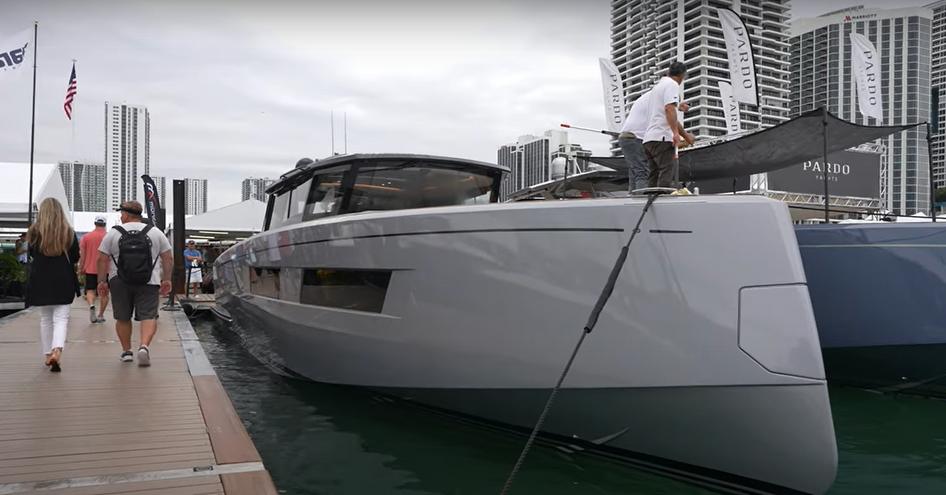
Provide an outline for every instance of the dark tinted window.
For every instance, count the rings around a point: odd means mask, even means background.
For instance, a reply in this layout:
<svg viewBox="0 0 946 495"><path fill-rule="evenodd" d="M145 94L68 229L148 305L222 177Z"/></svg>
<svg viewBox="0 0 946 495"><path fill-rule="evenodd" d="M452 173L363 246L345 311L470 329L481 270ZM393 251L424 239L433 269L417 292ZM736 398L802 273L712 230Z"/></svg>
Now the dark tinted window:
<svg viewBox="0 0 946 495"><path fill-rule="evenodd" d="M346 212L355 212L375 210L392 210L470 204L489 204L493 181L491 177L467 171L421 167L365 167L359 169L354 182L351 199Z"/></svg>
<svg viewBox="0 0 946 495"><path fill-rule="evenodd" d="M391 276L391 271L336 269L304 269L300 299L300 303L378 313L382 311L385 297Z"/></svg>
<svg viewBox="0 0 946 495"><path fill-rule="evenodd" d="M291 196L291 191L285 191L274 198L273 207L270 215L270 220L268 224L270 229L280 227L286 223L288 215Z"/></svg>
<svg viewBox="0 0 946 495"><path fill-rule="evenodd" d="M309 196L310 186L313 181L309 180L294 188L290 193L291 195L289 201L289 214L286 223L297 223L303 220L304 213L306 209L307 197Z"/></svg>
<svg viewBox="0 0 946 495"><path fill-rule="evenodd" d="M312 185L308 195L304 219L308 220L330 215L335 213L342 200L343 196L342 183L344 176L344 172L335 172L314 177L312 181Z"/></svg>

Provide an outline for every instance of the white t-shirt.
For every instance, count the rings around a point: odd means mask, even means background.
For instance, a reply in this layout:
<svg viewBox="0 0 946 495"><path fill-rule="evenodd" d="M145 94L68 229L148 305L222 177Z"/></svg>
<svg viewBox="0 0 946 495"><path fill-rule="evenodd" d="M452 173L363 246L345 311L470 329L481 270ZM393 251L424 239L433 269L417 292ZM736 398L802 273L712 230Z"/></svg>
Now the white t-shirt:
<svg viewBox="0 0 946 495"><path fill-rule="evenodd" d="M649 120L649 97L652 91L647 91L634 101L622 127L621 133L632 133L639 139L643 139L647 129Z"/></svg>
<svg viewBox="0 0 946 495"><path fill-rule="evenodd" d="M663 76L651 91L648 108L649 110L648 126L643 139L644 142L663 141L672 142L673 132L667 121L665 110L665 106L669 104L678 105L680 101L680 87L678 83L668 76Z"/></svg>
<svg viewBox="0 0 946 495"><path fill-rule="evenodd" d="M153 228L148 231L148 236L152 242L151 249L152 261L157 260L154 265L149 283L151 285L159 285L161 281L162 262L160 259L160 253L172 250L167 237L157 228ZM115 260L119 260L119 240L122 234L118 230L111 228L102 240L99 248L99 252L109 255ZM144 229L146 224L139 222L130 222L121 225L127 232L136 231L140 231ZM109 277L113 278L117 277L117 265L114 261L110 263L110 270Z"/></svg>

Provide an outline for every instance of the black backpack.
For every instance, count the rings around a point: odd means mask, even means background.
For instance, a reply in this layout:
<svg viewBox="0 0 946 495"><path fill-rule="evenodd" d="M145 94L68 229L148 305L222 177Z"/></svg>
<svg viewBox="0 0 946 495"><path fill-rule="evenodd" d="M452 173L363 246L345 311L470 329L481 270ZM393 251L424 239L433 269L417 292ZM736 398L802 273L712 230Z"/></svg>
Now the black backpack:
<svg viewBox="0 0 946 495"><path fill-rule="evenodd" d="M150 281L153 269L158 259L152 259L152 242L148 234L153 225L148 224L140 231L128 231L117 225L112 228L120 232L121 236L118 242L119 256L117 260L112 256L113 261L116 265L118 277L129 285L147 285Z"/></svg>

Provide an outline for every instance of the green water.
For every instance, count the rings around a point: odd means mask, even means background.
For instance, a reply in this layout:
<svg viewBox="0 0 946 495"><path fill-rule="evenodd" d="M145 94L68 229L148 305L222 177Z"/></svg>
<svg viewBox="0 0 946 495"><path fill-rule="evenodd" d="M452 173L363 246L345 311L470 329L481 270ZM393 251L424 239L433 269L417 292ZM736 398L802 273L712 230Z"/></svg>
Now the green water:
<svg viewBox="0 0 946 495"><path fill-rule="evenodd" d="M232 333L205 320L194 325L214 366L282 494L440 494L449 495L498 493L524 440L355 389L327 386L284 377L269 370L246 352ZM839 473L831 494L946 494L946 402L908 397L890 397L853 389L832 388L831 398L839 444ZM545 445L533 449L515 484L513 494L701 494L707 491L630 468L622 464Z"/></svg>

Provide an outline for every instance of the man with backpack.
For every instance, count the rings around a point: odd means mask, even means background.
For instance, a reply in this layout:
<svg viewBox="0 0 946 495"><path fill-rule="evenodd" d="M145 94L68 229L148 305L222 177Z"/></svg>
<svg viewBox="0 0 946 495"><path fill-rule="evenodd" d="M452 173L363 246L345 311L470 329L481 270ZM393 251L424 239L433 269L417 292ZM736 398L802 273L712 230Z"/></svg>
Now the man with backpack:
<svg viewBox="0 0 946 495"><path fill-rule="evenodd" d="M140 334L141 344L137 353L139 366L150 366L149 346L156 332L157 326L156 320L160 295L167 295L171 289L172 256L169 241L163 233L150 224L142 222L142 205L136 201L125 201L118 209L121 213L121 225L113 227L104 237L99 248L98 269L98 291L101 296L111 294L113 313L116 324L116 332L123 348L120 358L122 362L131 362L134 356L131 350L132 318L140 322Z"/></svg>

